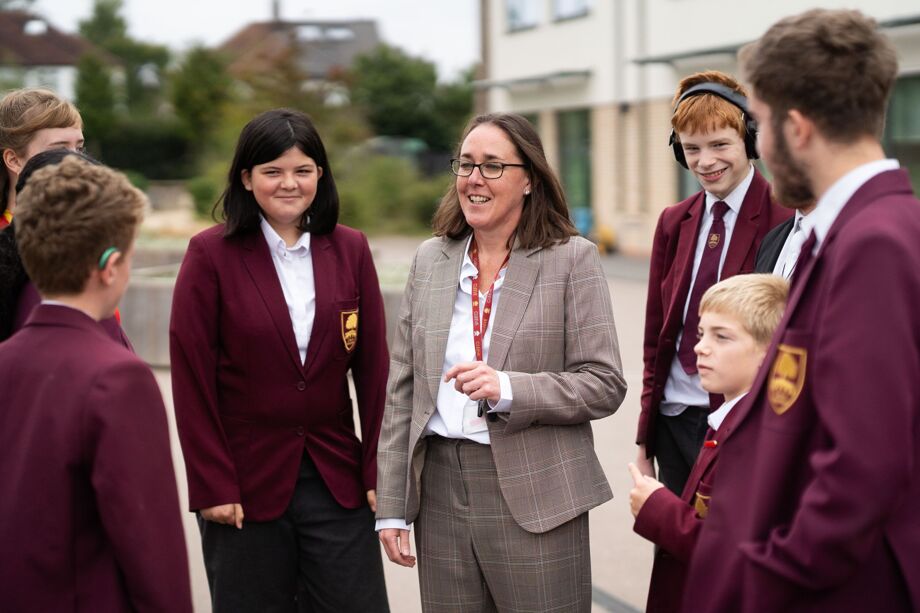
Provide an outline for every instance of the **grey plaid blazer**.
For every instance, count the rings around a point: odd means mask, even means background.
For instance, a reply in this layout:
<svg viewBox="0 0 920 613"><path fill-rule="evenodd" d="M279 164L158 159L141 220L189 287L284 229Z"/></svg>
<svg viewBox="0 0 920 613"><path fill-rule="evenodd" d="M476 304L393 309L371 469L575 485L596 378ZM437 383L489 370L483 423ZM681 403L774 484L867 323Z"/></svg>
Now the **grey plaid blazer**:
<svg viewBox="0 0 920 613"><path fill-rule="evenodd" d="M613 495L594 451L590 421L612 414L620 405L626 393L608 287L595 246L580 236L550 248L513 249L494 318L488 365L509 375L514 396L511 411L488 423L492 452L503 496L515 520L525 530L536 533L547 531L610 499ZM434 411L466 241L435 237L422 244L415 255L403 298L391 358L386 407L378 450L377 517L415 520L419 507L419 484L427 448L422 431Z"/></svg>

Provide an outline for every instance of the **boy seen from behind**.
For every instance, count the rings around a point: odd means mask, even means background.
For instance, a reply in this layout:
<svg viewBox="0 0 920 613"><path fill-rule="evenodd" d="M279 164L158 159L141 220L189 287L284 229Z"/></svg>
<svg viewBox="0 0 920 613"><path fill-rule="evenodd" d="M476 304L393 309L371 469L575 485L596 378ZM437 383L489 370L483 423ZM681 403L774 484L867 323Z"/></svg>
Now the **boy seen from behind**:
<svg viewBox="0 0 920 613"><path fill-rule="evenodd" d="M128 283L134 239L144 210L145 198L121 173L69 156L60 163L36 170L18 197L15 227L23 265L43 298L22 330L0 345L0 516L0 537L6 562L0 566L0 590L5 611L135 611L192 612L189 573L163 400L148 365L108 336L98 321L111 317Z"/></svg>
<svg viewBox="0 0 920 613"><path fill-rule="evenodd" d="M677 611L680 606L687 566L703 521L707 515L719 452L719 442L732 428L732 410L747 393L754 381L776 328L781 319L788 293L788 284L783 278L768 274L749 274L736 276L720 282L707 290L700 302L699 340L694 348L702 386L708 393L724 395L725 402L707 417L709 426L703 445L680 498L654 479L643 475L633 463L629 465L635 484L630 494L631 509L636 518L634 528L637 533L658 545L653 568L647 607L648 612Z"/></svg>

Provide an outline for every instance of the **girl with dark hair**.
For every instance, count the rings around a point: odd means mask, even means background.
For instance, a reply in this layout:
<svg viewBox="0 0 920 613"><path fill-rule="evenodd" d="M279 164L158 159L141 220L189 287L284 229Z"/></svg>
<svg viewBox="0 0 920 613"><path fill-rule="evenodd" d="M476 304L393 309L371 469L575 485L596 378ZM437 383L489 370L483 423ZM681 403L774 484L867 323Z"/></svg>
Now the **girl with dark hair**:
<svg viewBox="0 0 920 613"><path fill-rule="evenodd" d="M192 238L175 286L170 333L172 377L177 422L187 470L190 510L197 511L214 612L239 611L388 611L381 559L374 532L377 440L382 417L388 362L382 297L367 240L361 232L337 224L338 195L322 141L309 118L296 110L276 109L257 116L242 131L220 203L224 222ZM361 427L360 441L356 435L347 372L353 375Z"/></svg>

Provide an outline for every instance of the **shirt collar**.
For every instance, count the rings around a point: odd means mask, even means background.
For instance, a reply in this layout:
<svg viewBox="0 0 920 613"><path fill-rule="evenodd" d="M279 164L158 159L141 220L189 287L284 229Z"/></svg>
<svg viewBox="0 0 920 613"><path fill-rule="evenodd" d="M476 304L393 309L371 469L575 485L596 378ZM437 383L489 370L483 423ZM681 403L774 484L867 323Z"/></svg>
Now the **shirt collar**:
<svg viewBox="0 0 920 613"><path fill-rule="evenodd" d="M304 232L293 246L287 247L286 243L260 213L260 227L271 252L276 255L283 257L305 258L310 252L310 232Z"/></svg>
<svg viewBox="0 0 920 613"><path fill-rule="evenodd" d="M460 268L459 281L461 290L467 293L472 293L472 278L478 275L478 270L474 265L469 255L469 250L472 239L472 234L467 240L464 252L464 257ZM496 291L500 289L507 267L500 269L499 275L494 285ZM482 290L483 291L488 290L488 285Z"/></svg>
<svg viewBox="0 0 920 613"><path fill-rule="evenodd" d="M708 415L707 420L710 427L713 431L717 431L729 413L747 394L747 392L731 400L724 402L719 408Z"/></svg>
<svg viewBox="0 0 920 613"><path fill-rule="evenodd" d="M837 180L820 198L814 211L803 219L802 229L806 232L806 236L813 230L816 237L816 241L813 253L816 253L839 214L858 189L875 176L883 172L900 168L897 159L884 159L867 163L855 168Z"/></svg>
<svg viewBox="0 0 920 613"><path fill-rule="evenodd" d="M745 178L726 198L722 199L735 214L739 212L745 196L752 182L754 175L754 170L753 165L750 165L748 174ZM713 205L720 199L713 194L707 191L705 194L705 204L707 213L711 214Z"/></svg>

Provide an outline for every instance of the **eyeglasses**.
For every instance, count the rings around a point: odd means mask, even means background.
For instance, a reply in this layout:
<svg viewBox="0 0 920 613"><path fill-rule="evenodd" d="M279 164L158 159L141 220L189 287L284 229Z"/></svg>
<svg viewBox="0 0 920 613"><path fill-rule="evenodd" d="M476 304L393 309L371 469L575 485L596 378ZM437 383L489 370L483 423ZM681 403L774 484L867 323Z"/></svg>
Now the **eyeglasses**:
<svg viewBox="0 0 920 613"><path fill-rule="evenodd" d="M526 167L526 164L518 164L495 162L484 162L479 164L475 164L467 160L455 159L451 159L451 170L455 175L463 177L468 177L472 175L474 169L478 168L482 177L486 179L497 179L501 177L506 167Z"/></svg>

